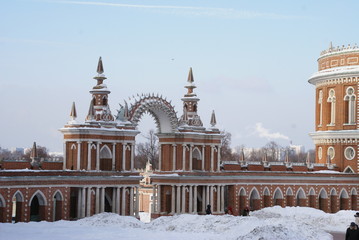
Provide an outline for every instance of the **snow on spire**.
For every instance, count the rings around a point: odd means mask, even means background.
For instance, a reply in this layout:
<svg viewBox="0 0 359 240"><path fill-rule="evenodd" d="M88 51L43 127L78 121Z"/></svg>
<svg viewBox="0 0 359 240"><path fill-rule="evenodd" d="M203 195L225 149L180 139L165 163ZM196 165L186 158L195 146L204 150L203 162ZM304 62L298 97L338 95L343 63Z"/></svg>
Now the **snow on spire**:
<svg viewBox="0 0 359 240"><path fill-rule="evenodd" d="M211 127L215 127L215 126L217 122L216 123L216 118L214 110L212 112L211 119L210 123Z"/></svg>
<svg viewBox="0 0 359 240"><path fill-rule="evenodd" d="M75 120L77 117L76 109L75 104L75 102L73 102L70 114L70 117L72 121L76 121Z"/></svg>
<svg viewBox="0 0 359 240"><path fill-rule="evenodd" d="M36 142L34 142L33 145L31 152L30 158L31 156L31 158L35 158L39 155L37 155L37 151Z"/></svg>
<svg viewBox="0 0 359 240"><path fill-rule="evenodd" d="M124 114L124 118L127 122L129 115L128 105L126 101L125 100Z"/></svg>
<svg viewBox="0 0 359 240"><path fill-rule="evenodd" d="M93 103L93 99L92 101L91 99L88 113L86 120L94 120L95 116L95 112Z"/></svg>
<svg viewBox="0 0 359 240"><path fill-rule="evenodd" d="M192 68L191 66L189 72L188 76L188 80L186 80L190 83L193 83L194 81L192 70Z"/></svg>
<svg viewBox="0 0 359 240"><path fill-rule="evenodd" d="M102 61L102 57L100 56L99 58L97 70L97 73L102 74L104 71Z"/></svg>
<svg viewBox="0 0 359 240"><path fill-rule="evenodd" d="M190 67L190 68L187 81L188 83L189 84L184 87L188 89L188 91L186 95L191 96L197 96L195 95L197 94L193 93L193 89L197 87L194 84L194 80L193 76L192 67Z"/></svg>

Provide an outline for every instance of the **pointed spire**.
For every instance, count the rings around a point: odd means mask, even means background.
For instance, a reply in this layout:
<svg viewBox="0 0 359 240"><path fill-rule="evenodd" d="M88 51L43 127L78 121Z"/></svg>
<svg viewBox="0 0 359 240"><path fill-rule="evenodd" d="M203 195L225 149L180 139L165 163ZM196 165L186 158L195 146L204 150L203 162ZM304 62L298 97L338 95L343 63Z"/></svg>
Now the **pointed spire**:
<svg viewBox="0 0 359 240"><path fill-rule="evenodd" d="M127 102L125 100L124 114L124 118L127 122L129 115L129 111Z"/></svg>
<svg viewBox="0 0 359 240"><path fill-rule="evenodd" d="M188 80L186 80L190 83L193 83L194 81L192 70L192 68L191 66L189 72L188 76Z"/></svg>
<svg viewBox="0 0 359 240"><path fill-rule="evenodd" d="M217 122L216 123L216 118L214 110L212 112L210 124L211 124L211 127L215 127L215 126Z"/></svg>
<svg viewBox="0 0 359 240"><path fill-rule="evenodd" d="M100 74L102 74L104 71L102 61L102 57L99 57L98 65L97 69L97 73Z"/></svg>
<svg viewBox="0 0 359 240"><path fill-rule="evenodd" d="M39 155L37 155L37 151L36 142L34 142L33 145L31 152L30 158L31 156L31 158L35 158Z"/></svg>
<svg viewBox="0 0 359 240"><path fill-rule="evenodd" d="M329 51L331 51L333 48L332 41L330 41L329 47Z"/></svg>
<svg viewBox="0 0 359 240"><path fill-rule="evenodd" d="M91 99L88 113L86 120L94 120L95 116L95 111L93 103L93 99L92 101Z"/></svg>
<svg viewBox="0 0 359 240"><path fill-rule="evenodd" d="M77 117L76 109L75 104L75 102L73 102L71 110L70 115L71 120L75 120Z"/></svg>
<svg viewBox="0 0 359 240"><path fill-rule="evenodd" d="M197 96L195 95L197 94L193 93L193 89L197 87L194 85L194 81L193 74L191 66L189 72L188 77L188 81L187 79L188 85L184 87L188 89L188 91L186 95L189 96Z"/></svg>
<svg viewBox="0 0 359 240"><path fill-rule="evenodd" d="M245 157L243 148L242 147L241 152L240 161L243 162L245 161Z"/></svg>
<svg viewBox="0 0 359 240"><path fill-rule="evenodd" d="M265 153L264 152L263 161L264 162L266 163L267 161L267 154Z"/></svg>

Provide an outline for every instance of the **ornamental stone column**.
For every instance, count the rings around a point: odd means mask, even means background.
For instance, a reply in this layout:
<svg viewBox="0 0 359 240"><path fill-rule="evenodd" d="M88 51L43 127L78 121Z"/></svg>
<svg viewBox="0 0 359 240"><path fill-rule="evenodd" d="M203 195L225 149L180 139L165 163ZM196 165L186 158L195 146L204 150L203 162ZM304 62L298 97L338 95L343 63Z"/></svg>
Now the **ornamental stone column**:
<svg viewBox="0 0 359 240"><path fill-rule="evenodd" d="M172 164L173 166L172 170L175 171L176 169L176 144L174 144L172 145L173 149L173 160L172 158L173 162Z"/></svg>
<svg viewBox="0 0 359 240"><path fill-rule="evenodd" d="M95 213L98 214L99 212L100 200L100 196L99 196L100 194L99 187L96 187L96 193L95 191L96 196L94 197L96 197L95 206Z"/></svg>
<svg viewBox="0 0 359 240"><path fill-rule="evenodd" d="M175 187L176 186L172 185L171 201L171 210L170 214L173 215L174 215L175 211L175 203L176 199L175 196Z"/></svg>
<svg viewBox="0 0 359 240"><path fill-rule="evenodd" d="M86 211L87 209L86 215L87 217L91 216L91 187L88 187L87 190L87 202Z"/></svg>
<svg viewBox="0 0 359 240"><path fill-rule="evenodd" d="M125 171L126 170L125 166L126 168L126 143L123 143L122 158L122 171Z"/></svg>
<svg viewBox="0 0 359 240"><path fill-rule="evenodd" d="M176 201L176 213L179 214L180 212L180 199L181 193L180 189L181 191L181 186L178 186L177 184L177 188Z"/></svg>
<svg viewBox="0 0 359 240"><path fill-rule="evenodd" d="M91 146L92 142L90 140L88 143L88 148L87 163L87 170L91 170Z"/></svg>
<svg viewBox="0 0 359 240"><path fill-rule="evenodd" d="M67 149L66 142L64 142L63 145L63 170L65 170L68 168L66 167L67 161L67 157L66 159L67 154L67 150L65 149Z"/></svg>
<svg viewBox="0 0 359 240"><path fill-rule="evenodd" d="M76 169L78 170L82 169L80 168L81 160L81 141L78 141L77 144L78 145L77 150L77 165Z"/></svg>
<svg viewBox="0 0 359 240"><path fill-rule="evenodd" d="M116 170L115 169L115 165L116 155L116 143L113 143L112 156L112 171Z"/></svg>
<svg viewBox="0 0 359 240"><path fill-rule="evenodd" d="M193 194L192 189L193 191L192 185L190 185L189 188L189 213L193 213Z"/></svg>
<svg viewBox="0 0 359 240"><path fill-rule="evenodd" d="M96 170L99 170L100 168L100 144L102 143L98 142L97 141L96 152Z"/></svg>
<svg viewBox="0 0 359 240"><path fill-rule="evenodd" d="M193 212L196 214L198 210L197 209L197 185L195 185L193 191L194 191L193 196L194 194L194 205Z"/></svg>

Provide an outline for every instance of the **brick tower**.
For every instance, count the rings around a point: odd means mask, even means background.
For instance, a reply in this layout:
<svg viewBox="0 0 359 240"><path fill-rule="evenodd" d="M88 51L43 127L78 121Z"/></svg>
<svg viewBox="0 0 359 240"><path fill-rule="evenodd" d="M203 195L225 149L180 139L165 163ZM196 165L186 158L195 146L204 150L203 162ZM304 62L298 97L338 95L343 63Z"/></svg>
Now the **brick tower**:
<svg viewBox="0 0 359 240"><path fill-rule="evenodd" d="M356 46L345 46L334 48L331 43L329 48L321 53L318 59L318 71L310 77L309 82L316 86L316 97L315 132L310 134L316 146L316 162L328 165L331 168L337 168L337 170L345 172L353 172L358 173L358 167L359 157L358 153L359 147L358 143L359 137L359 125L357 108L358 104L357 96L358 92L359 64L359 48Z"/></svg>

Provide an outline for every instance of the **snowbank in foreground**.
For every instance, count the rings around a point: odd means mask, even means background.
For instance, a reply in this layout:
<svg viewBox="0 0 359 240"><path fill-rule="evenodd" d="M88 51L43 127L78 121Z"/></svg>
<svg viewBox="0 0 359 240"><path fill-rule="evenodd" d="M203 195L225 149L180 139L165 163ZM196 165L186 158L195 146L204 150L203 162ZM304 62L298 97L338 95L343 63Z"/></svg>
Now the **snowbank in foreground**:
<svg viewBox="0 0 359 240"><path fill-rule="evenodd" d="M0 224L0 239L25 240L37 240L41 239L62 240L82 239L91 240L104 239L108 240L127 239L175 239L198 240L202 239L257 240L261 239L270 240L290 239L295 240L331 240L332 236L325 231L335 231L344 232L351 221L354 221L354 217L355 211L341 211L335 214L328 214L316 209L301 207L289 207L285 208L277 207L271 207L250 213L252 215L248 217L237 217L229 215L220 216L208 215L203 216L186 214L159 218L147 223L142 222L132 217L123 217L116 214L108 213L103 213L76 221L60 221L52 223L46 222L34 223Z"/></svg>

